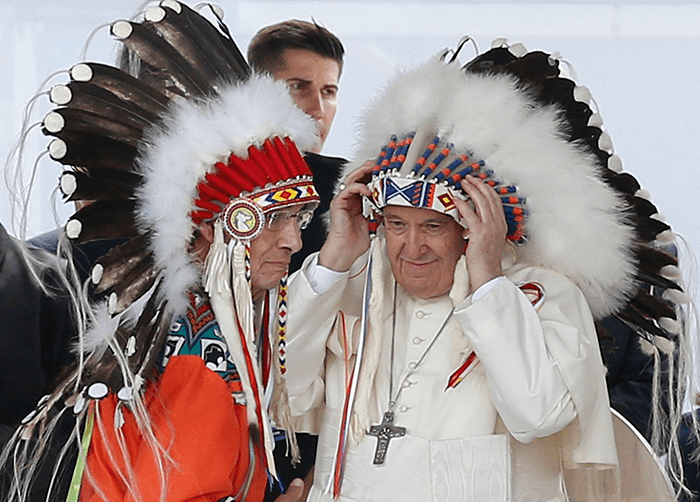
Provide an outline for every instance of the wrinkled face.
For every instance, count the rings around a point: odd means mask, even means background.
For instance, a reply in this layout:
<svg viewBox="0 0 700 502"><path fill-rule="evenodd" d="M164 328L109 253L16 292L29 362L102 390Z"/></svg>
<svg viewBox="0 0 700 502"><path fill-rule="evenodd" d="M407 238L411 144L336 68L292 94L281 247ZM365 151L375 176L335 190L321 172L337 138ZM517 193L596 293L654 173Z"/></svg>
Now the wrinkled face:
<svg viewBox="0 0 700 502"><path fill-rule="evenodd" d="M273 78L286 82L290 90L290 94L298 107L315 119L319 127L320 141L311 152L319 153L327 137L336 112L337 102L338 83L340 74L340 64L334 60L304 49L286 49L283 54L283 62L273 73Z"/></svg>
<svg viewBox="0 0 700 502"><path fill-rule="evenodd" d="M420 298L431 298L440 296L448 293L453 283L455 267L464 250L465 242L462 236L462 227L450 216L428 209L388 205L384 210L384 224L386 228L386 244L388 256L395 279L410 295Z"/></svg>
<svg viewBox="0 0 700 502"><path fill-rule="evenodd" d="M253 298L255 298L265 291L276 287L287 272L289 263L292 255L300 250L302 246L301 234L302 226L310 220L315 204L292 206L266 214L266 221L262 232L250 242L251 287Z"/></svg>

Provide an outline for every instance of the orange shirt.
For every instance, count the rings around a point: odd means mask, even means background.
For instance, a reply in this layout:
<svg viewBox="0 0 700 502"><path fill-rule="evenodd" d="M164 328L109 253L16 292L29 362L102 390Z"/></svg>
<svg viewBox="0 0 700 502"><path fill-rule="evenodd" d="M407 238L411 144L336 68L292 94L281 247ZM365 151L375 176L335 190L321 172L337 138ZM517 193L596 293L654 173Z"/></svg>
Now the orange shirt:
<svg viewBox="0 0 700 502"><path fill-rule="evenodd" d="M154 434L169 456L161 455L166 484L164 502L202 501L214 502L229 496L241 501L241 491L250 483L245 501L263 501L267 480L266 467L261 445L252 446L245 405L235 403L232 393L242 391L240 382L227 383L218 375L206 367L200 357L184 355L171 357L161 377L147 385L143 401L149 414ZM96 404L95 424L80 498L81 502L160 501L161 479L156 455L137 425L133 412L121 405L124 422L118 430L115 426L115 408L119 399L111 394ZM124 446L133 472L130 477L126 473L124 456L119 448L120 441ZM134 480L138 495L129 490L125 478ZM116 430L123 439L118 440Z"/></svg>

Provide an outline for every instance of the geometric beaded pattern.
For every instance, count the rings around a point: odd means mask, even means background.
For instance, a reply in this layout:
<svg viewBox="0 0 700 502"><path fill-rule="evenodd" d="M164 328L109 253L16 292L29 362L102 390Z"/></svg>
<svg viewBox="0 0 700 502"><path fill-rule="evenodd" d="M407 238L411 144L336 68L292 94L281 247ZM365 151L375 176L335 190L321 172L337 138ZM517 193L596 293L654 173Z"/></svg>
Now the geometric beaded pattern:
<svg viewBox="0 0 700 502"><path fill-rule="evenodd" d="M461 216L454 203L454 196L469 201L469 198L459 183L467 176L477 177L493 188L501 198L508 228L507 239L516 242L522 242L524 238L524 226L527 214L524 199L517 196L517 187L508 185L495 178L492 170L488 169L483 160L475 159L472 152L455 152L454 144L445 142L438 136L434 136L412 166L405 165L406 158L415 136L413 132L403 135L400 139L394 135L382 149L375 163L369 188L372 192L372 201L376 209L380 210L389 205L395 205L431 209L449 215L462 224Z"/></svg>
<svg viewBox="0 0 700 502"><path fill-rule="evenodd" d="M286 182L283 186L256 191L246 197L253 200L265 213L279 209L291 205L310 202L315 202L320 200L317 192L310 178L305 178L293 183Z"/></svg>
<svg viewBox="0 0 700 502"><path fill-rule="evenodd" d="M281 373L282 375L286 375L286 330L287 308L287 275L281 281L278 292L278 323L279 327L278 336L278 354Z"/></svg>
<svg viewBox="0 0 700 502"><path fill-rule="evenodd" d="M171 357L181 355L196 355L204 361L205 366L215 372L227 382L240 381L240 377L214 315L210 304L203 293L195 292L190 294L190 304L185 314L175 317L170 326L164 347L160 357L159 367L163 371Z"/></svg>

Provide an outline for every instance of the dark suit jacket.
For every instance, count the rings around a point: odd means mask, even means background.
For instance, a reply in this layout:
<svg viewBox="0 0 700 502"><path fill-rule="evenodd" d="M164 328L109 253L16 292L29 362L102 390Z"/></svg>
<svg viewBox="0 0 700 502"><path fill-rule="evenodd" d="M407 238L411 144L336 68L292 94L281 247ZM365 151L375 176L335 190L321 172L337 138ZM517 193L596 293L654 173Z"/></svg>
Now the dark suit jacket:
<svg viewBox="0 0 700 502"><path fill-rule="evenodd" d="M73 359L70 349L75 332L68 296L61 287L56 275L57 262L55 257L37 248L29 248L28 253L43 262L35 268L40 281L45 285L48 291L41 288L24 258L17 240L8 235L4 228L0 226L0 450L10 437L21 420L34 408L41 397L50 391L53 384L63 368L71 363ZM27 501L44 501L53 466L52 462L46 461L41 467L31 492ZM67 438L70 430L63 421L58 424L55 443L48 446L47 460L57 458L60 447ZM65 500L68 476L59 474L54 500ZM0 500L6 500L5 492L9 480L8 471L0 467ZM70 459L66 464L72 466Z"/></svg>
<svg viewBox="0 0 700 502"><path fill-rule="evenodd" d="M289 269L290 274L300 268L305 258L312 253L321 249L327 234L327 224L325 220L329 209L330 203L334 195L335 188L340 179L346 160L338 157L329 157L311 153L306 153L304 157L314 176L314 184L320 196L320 203L309 226L302 233L303 246L301 251L292 256Z"/></svg>

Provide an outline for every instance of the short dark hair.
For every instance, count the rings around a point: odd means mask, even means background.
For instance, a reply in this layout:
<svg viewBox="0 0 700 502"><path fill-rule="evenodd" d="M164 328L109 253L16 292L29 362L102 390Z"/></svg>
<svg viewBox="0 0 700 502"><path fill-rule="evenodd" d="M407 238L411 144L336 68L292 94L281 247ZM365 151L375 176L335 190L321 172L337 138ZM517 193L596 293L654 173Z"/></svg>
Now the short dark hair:
<svg viewBox="0 0 700 502"><path fill-rule="evenodd" d="M257 71L271 73L278 69L282 61L282 55L286 49L305 49L337 62L341 71L343 64L344 48L338 37L325 28L314 22L292 19L261 28L255 35L248 46L247 55L249 64Z"/></svg>

